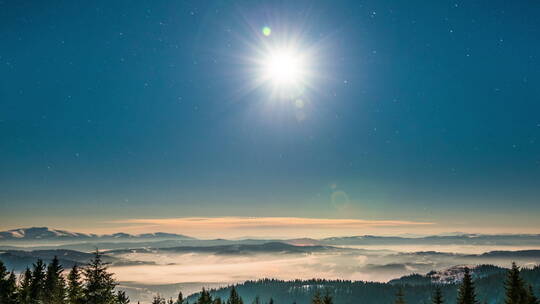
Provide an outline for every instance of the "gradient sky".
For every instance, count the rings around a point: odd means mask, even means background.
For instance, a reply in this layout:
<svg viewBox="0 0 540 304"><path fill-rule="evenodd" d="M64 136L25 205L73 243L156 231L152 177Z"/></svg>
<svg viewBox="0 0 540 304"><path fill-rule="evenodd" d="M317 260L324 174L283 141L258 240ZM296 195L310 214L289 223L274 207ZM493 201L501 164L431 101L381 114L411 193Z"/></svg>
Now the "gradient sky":
<svg viewBox="0 0 540 304"><path fill-rule="evenodd" d="M40 225L86 231L117 231L136 224L137 220L192 217L279 217L333 219L388 220L434 224L415 226L415 232L469 231L474 232L540 232L540 6L539 1L354 1L211 1L1 1L0 10L0 229ZM305 105L300 109L293 101L273 99L268 85L253 86L253 60L261 43L295 36L300 50L313 53L313 76L303 97ZM362 234L368 230L357 227L339 233ZM261 35L264 25L273 29L269 37ZM153 227L182 232L180 228L158 226ZM407 225L395 233L411 231Z"/></svg>

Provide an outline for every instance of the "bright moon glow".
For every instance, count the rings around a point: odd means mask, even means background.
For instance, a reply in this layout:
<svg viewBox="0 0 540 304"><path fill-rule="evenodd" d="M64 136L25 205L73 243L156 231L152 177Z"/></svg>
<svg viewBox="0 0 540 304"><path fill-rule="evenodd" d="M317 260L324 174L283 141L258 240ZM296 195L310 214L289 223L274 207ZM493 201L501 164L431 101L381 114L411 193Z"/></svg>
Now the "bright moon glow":
<svg viewBox="0 0 540 304"><path fill-rule="evenodd" d="M268 56L264 61L264 77L273 84L280 87L287 86L296 85L302 82L305 75L305 70L304 61L297 51L290 49L278 49L269 53Z"/></svg>
<svg viewBox="0 0 540 304"><path fill-rule="evenodd" d="M280 101L289 101L286 103L299 110L303 109L307 105L305 102L315 87L313 83L317 78L314 67L316 61L319 61L318 50L304 40L300 32L288 29L285 26L273 28L266 26L262 26L254 42L249 44L253 49L254 55L247 57L247 62L254 65L248 69L254 73L252 80L254 81L247 85L253 89L260 87L267 88L268 100L273 102ZM297 103L297 99L303 99Z"/></svg>

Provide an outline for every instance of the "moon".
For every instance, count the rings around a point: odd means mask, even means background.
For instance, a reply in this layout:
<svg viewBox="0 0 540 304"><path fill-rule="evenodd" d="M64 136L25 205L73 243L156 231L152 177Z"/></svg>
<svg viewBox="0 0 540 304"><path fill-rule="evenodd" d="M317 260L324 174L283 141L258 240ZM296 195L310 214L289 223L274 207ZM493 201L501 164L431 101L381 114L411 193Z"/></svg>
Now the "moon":
<svg viewBox="0 0 540 304"><path fill-rule="evenodd" d="M286 48L272 50L264 61L264 77L275 86L279 87L295 85L302 82L305 72L305 68L302 56L295 50Z"/></svg>
<svg viewBox="0 0 540 304"><path fill-rule="evenodd" d="M321 62L318 52L320 47L319 43L309 42L303 33L301 28L295 30L282 25L274 28L267 26L260 28L246 44L252 53L245 56L246 70L249 74L243 91L260 90L262 94L264 102L274 105L288 104L298 110L303 109L306 101L317 91L315 82L320 78L316 62Z"/></svg>

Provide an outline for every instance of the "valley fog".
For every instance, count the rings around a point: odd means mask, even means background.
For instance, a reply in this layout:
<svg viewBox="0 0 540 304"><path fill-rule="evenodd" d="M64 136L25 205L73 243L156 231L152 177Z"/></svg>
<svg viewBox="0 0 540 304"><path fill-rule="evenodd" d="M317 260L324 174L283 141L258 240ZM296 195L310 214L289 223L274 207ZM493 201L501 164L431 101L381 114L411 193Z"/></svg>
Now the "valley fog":
<svg viewBox="0 0 540 304"><path fill-rule="evenodd" d="M530 267L540 263L540 255L514 255L501 257L496 254L482 254L485 252L499 250L515 250L538 249L537 247L505 246L463 246L457 245L445 246L360 246L344 246L328 252L292 253L225 254L205 253L185 253L163 252L159 250L143 253L129 253L113 254L116 257L132 261L146 262L144 265L126 266L114 266L110 268L129 293L138 298L142 298L158 292L171 297L180 288L186 293L198 291L202 286L215 287L265 278L273 278L286 280L318 278L385 282L406 275L414 273L424 274L433 270L441 270L457 265L469 265L492 264L507 268L513 260L521 266ZM397 251L398 247L403 251Z"/></svg>

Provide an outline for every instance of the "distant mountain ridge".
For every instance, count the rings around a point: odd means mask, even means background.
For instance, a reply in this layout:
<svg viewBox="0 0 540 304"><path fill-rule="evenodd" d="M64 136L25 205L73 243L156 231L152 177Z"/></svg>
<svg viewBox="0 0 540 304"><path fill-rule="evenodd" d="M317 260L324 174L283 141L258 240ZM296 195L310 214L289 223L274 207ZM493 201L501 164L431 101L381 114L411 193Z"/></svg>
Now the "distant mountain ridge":
<svg viewBox="0 0 540 304"><path fill-rule="evenodd" d="M246 244L261 244L271 242L281 242L293 245L308 246L336 246L355 245L360 246L381 245L485 245L540 246L540 234L460 234L454 233L446 235L436 235L419 237L363 235L359 236L332 237L319 239L309 238L285 239L239 239L235 240L221 239L205 240L179 234L160 232L139 234L135 235L121 232L112 234L99 235L91 233L82 233L44 227L29 227L0 232L0 241L33 241L46 240L79 241L83 242L88 241L149 241L161 240L182 241L193 241L202 244L211 245Z"/></svg>
<svg viewBox="0 0 540 304"><path fill-rule="evenodd" d="M340 237L332 237L319 240L319 244L326 245L408 245L412 244L419 245L447 245L451 244L476 245L540 245L540 234L454 234L450 235L438 235L419 237L378 236L371 235Z"/></svg>
<svg viewBox="0 0 540 304"><path fill-rule="evenodd" d="M0 251L0 261L2 261L8 269L21 272L28 267L32 267L32 265L38 258L48 263L56 256L59 260L60 264L65 268L70 268L74 265L86 265L94 257L94 253L76 251L74 250L57 249L55 250L36 250L32 251L12 250L8 250ZM152 262L145 262L128 260L103 254L101 257L104 262L109 263L114 266L128 266L147 264L152 264Z"/></svg>
<svg viewBox="0 0 540 304"><path fill-rule="evenodd" d="M51 229L47 227L32 227L26 228L14 229L0 232L0 241L5 240L19 240L23 241L46 240L74 240L119 239L125 240L126 239L171 239L194 240L195 238L179 234L165 233L164 232L148 233L135 235L119 232L121 233L107 234L103 235L79 233L56 229Z"/></svg>
<svg viewBox="0 0 540 304"><path fill-rule="evenodd" d="M144 253L170 252L181 253L206 253L222 255L241 255L262 253L285 254L292 254L320 252L335 251L345 251L350 250L329 246L298 246L280 242L267 242L269 243L257 244L236 244L209 246L185 246L162 248L142 248L126 249L112 250L104 251L108 254Z"/></svg>

